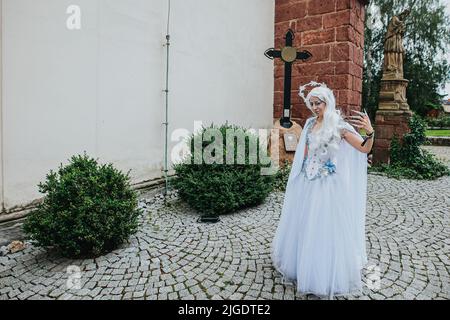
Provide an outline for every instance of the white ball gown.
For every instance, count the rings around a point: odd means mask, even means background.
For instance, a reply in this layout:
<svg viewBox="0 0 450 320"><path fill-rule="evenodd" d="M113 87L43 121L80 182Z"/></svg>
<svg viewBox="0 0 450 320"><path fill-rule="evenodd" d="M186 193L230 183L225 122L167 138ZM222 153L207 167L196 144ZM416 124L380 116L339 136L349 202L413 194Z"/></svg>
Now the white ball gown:
<svg viewBox="0 0 450 320"><path fill-rule="evenodd" d="M278 226L272 243L271 254L274 266L283 275L283 281L293 282L300 293L329 297L359 292L362 288L361 272L367 261L365 242L365 222L367 178L367 154L360 152L342 138L339 144L339 149L325 161L320 159L315 152L306 152L312 133L311 129L318 117L313 117L308 119L300 137L286 189L283 206ZM363 139L351 125L341 120L340 125Z"/></svg>

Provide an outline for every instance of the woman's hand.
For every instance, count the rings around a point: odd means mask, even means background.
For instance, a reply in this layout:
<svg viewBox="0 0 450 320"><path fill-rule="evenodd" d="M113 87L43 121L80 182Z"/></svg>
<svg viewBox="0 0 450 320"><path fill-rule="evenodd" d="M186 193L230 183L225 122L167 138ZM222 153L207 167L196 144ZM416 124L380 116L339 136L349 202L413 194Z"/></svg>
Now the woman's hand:
<svg viewBox="0 0 450 320"><path fill-rule="evenodd" d="M355 110L351 110L351 111L356 113L359 115L351 116L350 116L348 121L359 129L363 129L365 130L367 134L371 134L374 130L371 124L369 117L366 112L363 113Z"/></svg>

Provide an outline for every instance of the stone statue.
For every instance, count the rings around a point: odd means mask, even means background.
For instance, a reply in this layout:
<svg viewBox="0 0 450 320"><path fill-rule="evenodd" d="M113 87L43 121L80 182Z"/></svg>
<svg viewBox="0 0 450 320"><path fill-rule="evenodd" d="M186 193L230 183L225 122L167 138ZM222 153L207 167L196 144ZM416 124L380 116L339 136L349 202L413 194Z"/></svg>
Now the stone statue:
<svg viewBox="0 0 450 320"><path fill-rule="evenodd" d="M402 41L406 29L405 22L406 18L411 13L408 9L398 15L392 18L388 26L384 41L384 51L383 74L380 85L379 102L375 120L375 131L380 132L374 142L373 153L373 164L385 163L386 164L390 162L390 145L394 134L399 137L403 137L405 133L409 132L409 119L413 116L408 104L406 92L409 80L404 79L403 66L405 51Z"/></svg>
<svg viewBox="0 0 450 320"><path fill-rule="evenodd" d="M384 78L388 79L403 79L403 62L405 51L404 47L402 42L405 31L405 21L411 10L407 9L397 16L394 16L389 23L384 42L384 55L383 74Z"/></svg>

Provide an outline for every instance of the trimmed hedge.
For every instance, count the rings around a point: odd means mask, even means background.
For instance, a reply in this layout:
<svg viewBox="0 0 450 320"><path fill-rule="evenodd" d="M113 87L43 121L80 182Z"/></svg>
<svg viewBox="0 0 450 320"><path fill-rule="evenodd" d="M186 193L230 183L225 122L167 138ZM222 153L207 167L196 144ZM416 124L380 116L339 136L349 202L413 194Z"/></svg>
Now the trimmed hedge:
<svg viewBox="0 0 450 320"><path fill-rule="evenodd" d="M110 164L99 165L97 161L85 155L72 156L69 164L65 166L61 165L57 172L50 171L45 182L39 184L39 191L45 195L44 200L37 209L30 213L24 224L24 230L28 238L40 247L51 247L65 256L70 257L98 256L115 248L137 230L140 211L137 207L137 194L131 189L128 174L124 174L116 169Z"/></svg>
<svg viewBox="0 0 450 320"><path fill-rule="evenodd" d="M428 126L428 127L441 128L450 128L450 115L444 115L437 118L426 118L425 120Z"/></svg>
<svg viewBox="0 0 450 320"><path fill-rule="evenodd" d="M190 155L180 163L173 165L177 176L173 179L173 184L182 200L186 201L192 208L205 215L215 216L232 212L244 208L261 204L273 189L274 175L262 175L262 169L270 167L271 163L262 164L259 155L259 151L261 147L259 137L245 129L227 124L218 127L213 124L208 128L203 127L201 131L190 136L186 144L190 147ZM243 134L245 145L245 155L238 152L235 137L227 146L227 131ZM250 163L249 152L250 141L256 148L256 164ZM204 153L216 158L215 162L205 160ZM232 159L232 164L226 161ZM194 148L196 141L198 148ZM216 163L222 161L222 164Z"/></svg>

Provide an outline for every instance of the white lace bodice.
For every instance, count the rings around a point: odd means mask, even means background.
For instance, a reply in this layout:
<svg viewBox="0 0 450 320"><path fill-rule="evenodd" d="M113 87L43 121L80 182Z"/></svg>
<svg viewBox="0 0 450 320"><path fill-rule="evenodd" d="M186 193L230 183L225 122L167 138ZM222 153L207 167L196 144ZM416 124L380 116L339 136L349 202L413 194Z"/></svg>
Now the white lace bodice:
<svg viewBox="0 0 450 320"><path fill-rule="evenodd" d="M316 118L313 118L308 124L306 128L306 153L304 157L301 172L304 173L308 180L312 180L325 177L336 172L336 167L337 161L336 156L328 153L324 156L321 155L319 150L309 150L310 135L316 134L312 132L312 128L316 122Z"/></svg>

